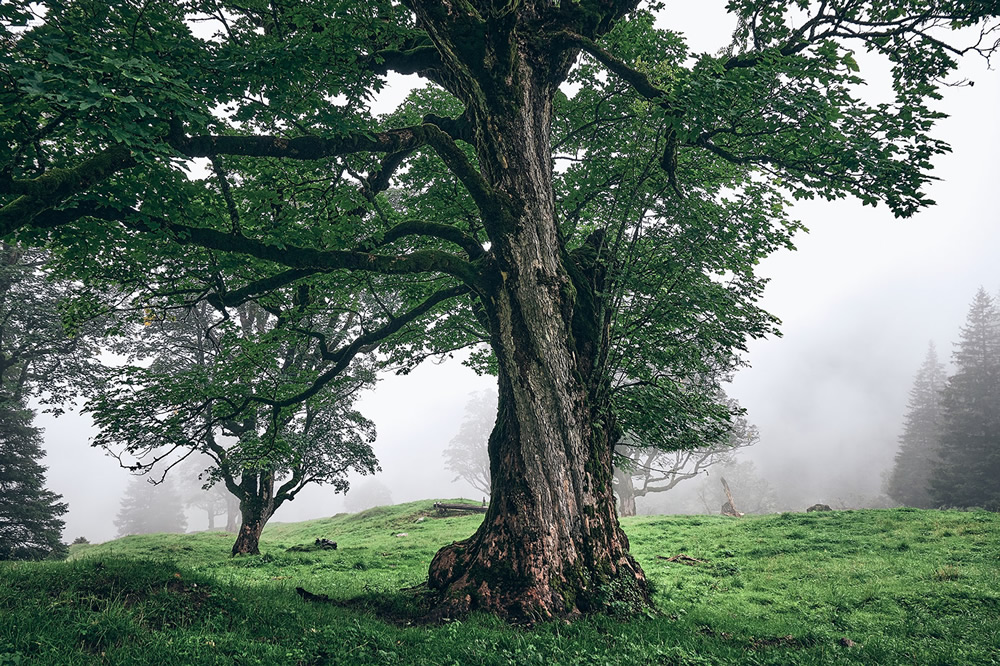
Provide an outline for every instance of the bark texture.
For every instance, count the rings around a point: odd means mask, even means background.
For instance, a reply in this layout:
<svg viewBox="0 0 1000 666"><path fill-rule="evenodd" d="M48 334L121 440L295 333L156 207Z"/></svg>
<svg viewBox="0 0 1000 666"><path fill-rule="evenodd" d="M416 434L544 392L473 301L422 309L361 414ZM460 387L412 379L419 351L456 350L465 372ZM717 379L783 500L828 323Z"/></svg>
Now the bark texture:
<svg viewBox="0 0 1000 666"><path fill-rule="evenodd" d="M594 411L602 381L599 366L603 329L595 303L594 267L579 267L564 249L555 216L550 139L553 94L569 63L568 57L554 62L529 46L516 53L493 53L494 61L512 63L508 76L467 84L475 89L464 96L472 117L481 173L497 203L496 216L486 221L491 237L493 264L480 294L489 320L491 343L499 363L499 414L488 444L492 478L491 504L481 527L471 538L440 550L430 566L429 587L439 593L442 613L462 613L481 608L524 622L609 610L633 611L649 603L644 573L628 552L628 541L618 523L611 481L614 425L610 415Z"/></svg>
<svg viewBox="0 0 1000 666"><path fill-rule="evenodd" d="M259 554L259 539L264 527L277 508L274 495L274 474L269 472L254 473L246 472L239 482L240 494L240 511L242 519L232 551L232 555L251 554Z"/></svg>

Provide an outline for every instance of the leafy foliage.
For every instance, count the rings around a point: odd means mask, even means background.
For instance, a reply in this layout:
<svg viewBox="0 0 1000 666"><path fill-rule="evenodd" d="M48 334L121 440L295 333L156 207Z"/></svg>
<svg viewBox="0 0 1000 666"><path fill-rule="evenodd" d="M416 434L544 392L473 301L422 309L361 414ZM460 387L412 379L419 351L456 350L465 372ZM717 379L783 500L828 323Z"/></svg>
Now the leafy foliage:
<svg viewBox="0 0 1000 666"><path fill-rule="evenodd" d="M109 292L156 313L207 303L220 319L225 364L211 371L186 371L180 382L152 393L154 374L134 370L100 397L110 440L150 448L166 440L202 446L220 417L242 424L239 467L269 468L302 443L291 425L327 387L352 386L369 351L405 370L426 357L489 341L472 362L500 374L502 413L496 446L541 448L538 462L560 461L548 479L581 479L569 494L594 493L597 514L610 516L611 447L623 432L668 451L696 447L729 428L730 412L718 398L718 378L739 364L748 340L775 332L777 321L756 305L765 281L753 272L759 260L790 242L799 225L786 212L793 198L853 196L906 217L930 203L924 194L932 159L948 148L930 134L938 113L929 106L963 53L992 54L997 7L989 2L910 0L904 3L731 1L739 25L728 53L691 54L677 33L655 27L653 11L622 0L508 3L364 0L123 2L17 0L4 6L0 82L0 233L47 246L98 303ZM366 105L392 72L420 75L431 83L394 114L375 118ZM885 103L863 97L856 48L884 57L893 74L893 99ZM243 306L268 312L268 326L233 337L228 311ZM332 366L285 373L279 363L290 350L310 350ZM573 535L585 533L583 507L559 518ZM518 434L537 421L550 436L521 442ZM493 490L525 488L520 469ZM968 28L969 47L951 44L953 28ZM571 98L558 90L566 79L582 85ZM188 174L194 160L207 160L208 173ZM478 543L508 538L504 527ZM619 535L613 524L593 534Z"/></svg>
<svg viewBox="0 0 1000 666"><path fill-rule="evenodd" d="M20 401L30 397L38 397L56 413L66 401L85 391L88 384L101 374L95 342L100 330L97 322L91 319L81 321L71 328L66 326L73 295L72 284L54 275L44 252L0 242L0 400Z"/></svg>
<svg viewBox="0 0 1000 666"><path fill-rule="evenodd" d="M371 445L374 438L373 424L351 408L359 390L374 380L370 371L361 365L314 390L316 377L341 369L323 351L323 339L343 337L355 317L333 313L299 294L297 315L291 323L273 314L274 309L252 303L218 314L206 304L159 313L146 308L142 325L118 347L133 362L122 367L85 406L101 429L93 443L136 461L128 467L167 471L180 461L194 456L209 465L204 470L207 488L219 483L240 501L245 524L262 517L262 526L280 505L291 500L308 484L331 484L339 493L348 490L347 473L352 470L371 474L377 467ZM287 328L307 327L320 341L288 334Z"/></svg>

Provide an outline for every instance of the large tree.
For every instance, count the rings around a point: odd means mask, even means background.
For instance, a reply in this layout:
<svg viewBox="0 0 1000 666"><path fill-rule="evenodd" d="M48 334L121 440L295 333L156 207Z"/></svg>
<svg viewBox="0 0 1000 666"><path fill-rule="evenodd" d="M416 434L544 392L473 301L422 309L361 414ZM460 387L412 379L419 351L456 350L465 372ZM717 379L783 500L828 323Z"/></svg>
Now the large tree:
<svg viewBox="0 0 1000 666"><path fill-rule="evenodd" d="M33 426L34 411L28 406L28 399L41 399L55 412L92 375L95 368L93 338L88 324L73 333L65 328L63 318L70 285L63 281L51 279L46 253L0 241L0 559L21 558L36 559L51 554L65 554L65 547L60 541L66 504L59 501L61 497L45 488L45 468L42 464L41 431Z"/></svg>
<svg viewBox="0 0 1000 666"><path fill-rule="evenodd" d="M475 536L441 550L430 566L429 585L447 613L479 608L526 620L647 604L646 580L617 521L612 485L613 445L623 430L669 435L677 419L709 423L726 417L707 393L686 391L689 377L718 370L752 337L772 331L774 322L754 305L763 285L752 266L792 235L785 198L855 196L906 217L929 203L921 192L933 157L947 148L927 134L937 114L927 105L964 51L949 44L948 28L973 26L998 13L993 2L914 0L904 3L734 0L727 5L740 21L727 49L715 54L690 54L679 34L655 28L652 11L632 0L448 0L198 1L168 3L18 2L5 3L0 16L9 25L37 16L31 29L6 29L1 126L10 139L0 149L0 235L20 229L25 237L59 246L88 285L104 280L146 290L149 299L203 299L227 307L266 292L279 294L287 317L294 311L290 294L302 286L329 291L366 320L349 341L324 341L326 352L345 360L364 347L384 342L393 358L416 359L486 338L499 387L498 418L489 442L493 491L491 507ZM389 116L374 119L364 104L390 72L419 74L434 85ZM863 100L854 48L873 51L891 66L894 98L878 104ZM212 175L190 180L180 166L207 158ZM971 51L991 51L974 26ZM567 81L583 86L570 98L560 86ZM266 400L284 404L300 392Z"/></svg>
<svg viewBox="0 0 1000 666"><path fill-rule="evenodd" d="M980 507L1000 511L1000 392L1000 310L986 291L980 287L972 302L952 358L955 370L944 387L942 399L943 414L940 432L939 462L931 472L929 494L937 506Z"/></svg>
<svg viewBox="0 0 1000 666"><path fill-rule="evenodd" d="M894 500L908 506L923 508L934 508L937 504L930 494L930 480L935 470L940 464L939 452L942 420L942 392L945 386L946 376L944 366L938 361L935 345L931 343L911 389L907 412L894 465L886 484L886 492Z"/></svg>

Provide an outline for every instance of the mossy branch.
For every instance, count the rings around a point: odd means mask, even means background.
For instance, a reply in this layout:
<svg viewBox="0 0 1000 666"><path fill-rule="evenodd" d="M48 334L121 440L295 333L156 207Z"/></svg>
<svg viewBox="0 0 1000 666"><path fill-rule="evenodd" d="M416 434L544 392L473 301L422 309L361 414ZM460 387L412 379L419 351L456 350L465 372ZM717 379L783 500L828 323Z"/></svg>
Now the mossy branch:
<svg viewBox="0 0 1000 666"><path fill-rule="evenodd" d="M137 164L129 149L123 146L112 146L70 168L52 169L34 179L18 180L0 175L0 194L22 195L0 209L0 238L30 224L34 218L72 195L86 190L116 173Z"/></svg>
<svg viewBox="0 0 1000 666"><path fill-rule="evenodd" d="M306 160L315 160L363 152L378 153L396 153L413 149L427 143L426 131L423 125L376 132L353 132L339 137L327 138L315 136L305 136L290 138L266 135L240 136L214 135L204 135L188 137L175 135L171 138L171 144L180 152L189 157L211 157L221 155L236 155L252 157L267 157Z"/></svg>
<svg viewBox="0 0 1000 666"><path fill-rule="evenodd" d="M152 218L132 208L118 209L86 203L72 210L53 211L37 222L39 228L57 227L84 217L91 217L120 223L133 231L146 232L165 230L171 233L178 244L199 246L209 249L251 256L285 266L291 269L308 273L341 270L372 272L383 274L404 274L438 272L456 277L471 286L478 283L479 271L473 263L450 253L438 250L420 250L408 254L391 256L359 250L325 250L287 245L270 244L235 233L175 223L162 218ZM434 231L432 235L457 239L468 245L469 239L460 239L445 225L413 221L412 230L424 224L424 231ZM291 281L293 275L287 273L283 276Z"/></svg>

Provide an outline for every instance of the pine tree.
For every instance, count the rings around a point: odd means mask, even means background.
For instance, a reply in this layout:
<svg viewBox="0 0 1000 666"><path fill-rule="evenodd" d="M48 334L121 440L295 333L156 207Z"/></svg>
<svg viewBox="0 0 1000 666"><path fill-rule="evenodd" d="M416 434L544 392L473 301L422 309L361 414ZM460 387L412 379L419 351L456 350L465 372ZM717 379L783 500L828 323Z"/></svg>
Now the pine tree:
<svg viewBox="0 0 1000 666"><path fill-rule="evenodd" d="M40 445L41 431L31 425L33 413L18 402L0 399L0 560L19 559L38 559L64 556L68 549L60 540L64 522L59 517L67 511L67 505L59 501L62 497L43 488L45 469L38 461L43 455Z"/></svg>
<svg viewBox="0 0 1000 666"><path fill-rule="evenodd" d="M929 492L930 477L940 461L938 453L942 415L941 395L946 381L945 369L938 359L935 346L931 341L924 361L917 374L910 392L910 397L893 469L887 483L886 493L894 500L907 506L922 508L934 508L937 504Z"/></svg>
<svg viewBox="0 0 1000 666"><path fill-rule="evenodd" d="M953 357L956 371L946 384L942 398L943 412L940 453L941 461L931 478L930 495L938 505L966 507L977 506L1000 511L1000 312L993 300L981 287L973 301Z"/></svg>
<svg viewBox="0 0 1000 666"><path fill-rule="evenodd" d="M185 532L187 523L180 494L171 482L165 482L155 485L140 477L134 477L130 483L122 500L120 509L115 522L119 536L136 534L169 533Z"/></svg>

